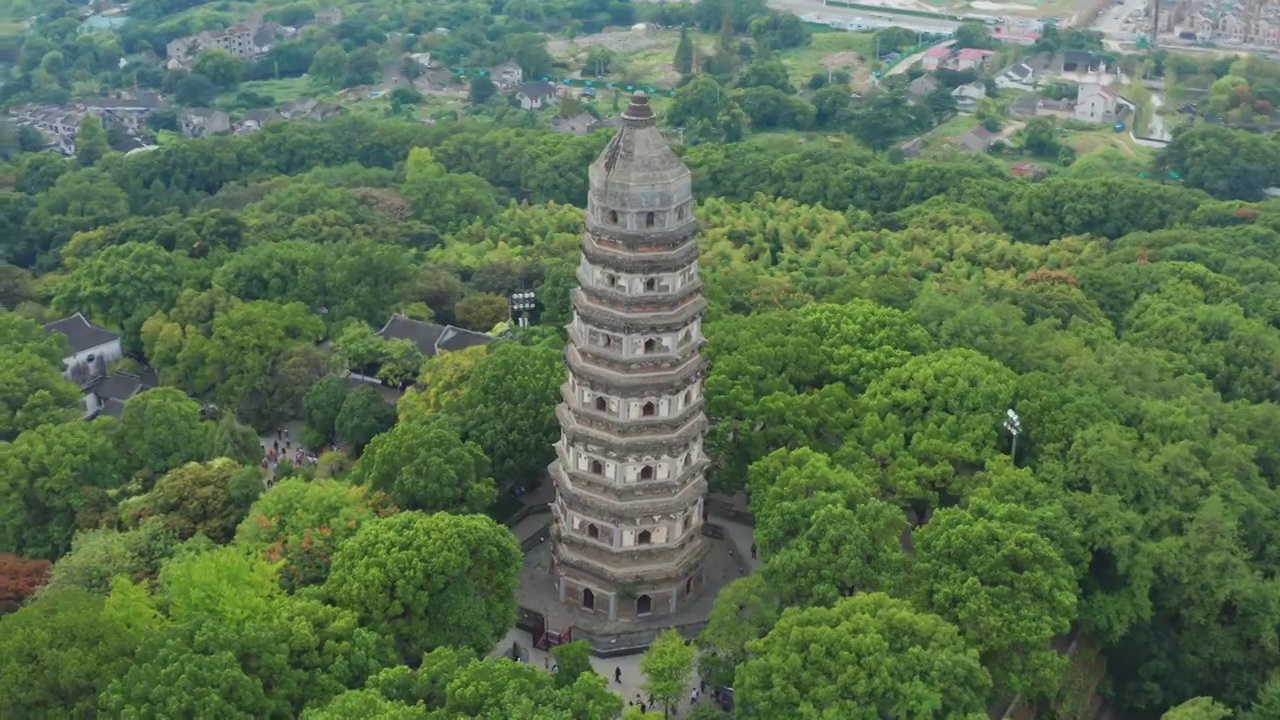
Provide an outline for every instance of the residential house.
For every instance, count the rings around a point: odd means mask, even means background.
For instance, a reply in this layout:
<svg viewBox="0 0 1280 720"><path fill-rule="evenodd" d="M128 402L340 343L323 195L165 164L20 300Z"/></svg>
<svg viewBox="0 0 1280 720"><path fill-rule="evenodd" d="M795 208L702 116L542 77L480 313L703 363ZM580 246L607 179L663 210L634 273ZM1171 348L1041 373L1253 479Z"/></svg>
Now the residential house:
<svg viewBox="0 0 1280 720"><path fill-rule="evenodd" d="M282 115L274 110L259 108L247 112L242 120L233 126L233 130L235 134L240 135L251 134L260 130L269 122L283 119Z"/></svg>
<svg viewBox="0 0 1280 720"><path fill-rule="evenodd" d="M122 416L126 402L140 393L152 388L152 383L140 376L126 373L115 373L108 376L100 377L85 389L86 419L103 415L118 418Z"/></svg>
<svg viewBox="0 0 1280 720"><path fill-rule="evenodd" d="M447 70L439 69L425 70L415 78L412 83L415 88L422 92L440 92L448 89L454 82L454 76Z"/></svg>
<svg viewBox="0 0 1280 720"><path fill-rule="evenodd" d="M344 111L342 107L335 104L318 101L312 98L306 98L286 104L279 109L280 115L286 120L303 120L324 121Z"/></svg>
<svg viewBox="0 0 1280 720"><path fill-rule="evenodd" d="M995 51L990 50L971 48L963 48L957 52L955 60L956 64L955 69L959 71L973 70L978 71L985 67L996 55Z"/></svg>
<svg viewBox="0 0 1280 720"><path fill-rule="evenodd" d="M523 70L519 65L513 62L507 62L494 67L490 72L490 79L499 90L507 90L518 86L523 83Z"/></svg>
<svg viewBox="0 0 1280 720"><path fill-rule="evenodd" d="M916 158L921 154L926 138L925 136L919 136L897 145L905 158Z"/></svg>
<svg viewBox="0 0 1280 720"><path fill-rule="evenodd" d="M185 137L192 138L201 138L231 131L230 116L224 111L207 108L188 108L179 112L177 118L180 134Z"/></svg>
<svg viewBox="0 0 1280 720"><path fill-rule="evenodd" d="M32 106L18 113L16 124L20 126L28 125L39 130L47 142L47 148L67 156L74 155L75 136L83 113L62 108L53 108L46 106Z"/></svg>
<svg viewBox="0 0 1280 720"><path fill-rule="evenodd" d="M1047 175L1047 171L1041 166L1035 163L1023 161L1013 164L1010 168L1011 174L1015 177L1030 179L1034 180L1042 178Z"/></svg>
<svg viewBox="0 0 1280 720"><path fill-rule="evenodd" d="M1042 99L1037 104L1036 115L1041 116L1052 116L1064 119L1072 119L1075 115L1075 101L1067 99L1058 100L1054 99Z"/></svg>
<svg viewBox="0 0 1280 720"><path fill-rule="evenodd" d="M922 61L922 67L927 72L935 71L941 67L951 56L952 51L950 47L945 45L937 45L930 48L924 54Z"/></svg>
<svg viewBox="0 0 1280 720"><path fill-rule="evenodd" d="M174 39L166 44L166 56L165 69L170 70L176 70L189 66L197 53L199 48L199 39L195 36L187 36Z"/></svg>
<svg viewBox="0 0 1280 720"><path fill-rule="evenodd" d="M1002 89L1016 89L1030 91L1034 90L1039 78L1032 67L1026 63L1019 63L1008 68L994 79L996 86Z"/></svg>
<svg viewBox="0 0 1280 720"><path fill-rule="evenodd" d="M1221 40L1233 43L1244 43L1247 26L1245 21L1234 12L1226 12L1219 16L1216 29L1216 37Z"/></svg>
<svg viewBox="0 0 1280 720"><path fill-rule="evenodd" d="M981 82L974 82L959 86L953 90L951 94L955 100L957 109L962 112L973 112L976 108L979 101L987 97L985 84Z"/></svg>
<svg viewBox="0 0 1280 720"><path fill-rule="evenodd" d="M992 29L993 36L998 40L1005 43L1029 46L1034 45L1041 37L1039 33L1022 31L1022 29L1003 26L997 26Z"/></svg>
<svg viewBox="0 0 1280 720"><path fill-rule="evenodd" d="M259 40L265 40L268 47L278 34L288 34L284 28L274 23L264 25L238 23L226 29L217 31L207 31L173 40L166 45L166 68L171 70L190 67L197 55L203 51L213 49L221 50L241 59L249 60L261 53Z"/></svg>
<svg viewBox="0 0 1280 720"><path fill-rule="evenodd" d="M1062 73L1090 73L1100 71L1102 64L1101 58L1097 53L1074 50L1068 50L1063 53L1061 67Z"/></svg>
<svg viewBox="0 0 1280 720"><path fill-rule="evenodd" d="M550 128L554 131L568 133L581 136L596 130L597 119L588 113L580 113L571 117L562 117L558 116L552 119Z"/></svg>
<svg viewBox="0 0 1280 720"><path fill-rule="evenodd" d="M1280 18L1269 19L1263 18L1256 18L1250 26L1249 42L1254 45L1270 47L1280 47Z"/></svg>
<svg viewBox="0 0 1280 720"><path fill-rule="evenodd" d="M141 92L134 94L119 93L109 96L85 98L79 101L79 105L83 106L86 112L99 118L106 129L113 129L125 134L138 135L146 129L146 120L154 112L166 107L166 101L157 94L146 92Z"/></svg>
<svg viewBox="0 0 1280 720"><path fill-rule="evenodd" d="M143 148L149 147L147 143L141 139L135 136L126 134L117 134L111 139L110 146L114 151L127 154Z"/></svg>
<svg viewBox="0 0 1280 720"><path fill-rule="evenodd" d="M926 74L912 80L907 86L906 91L906 97L908 101L913 104L918 104L924 102L927 97L938 89L939 85L938 81L931 74Z"/></svg>
<svg viewBox="0 0 1280 720"><path fill-rule="evenodd" d="M546 106L552 105L557 102L557 89L555 85L549 82L540 81L522 85L514 95L522 109L533 111L541 109Z"/></svg>
<svg viewBox="0 0 1280 720"><path fill-rule="evenodd" d="M73 354L64 358L64 377L84 388L106 373L107 364L122 357L121 338L119 334L95 325L88 320L79 312L71 316L44 326L45 332L62 334L67 340Z"/></svg>
<svg viewBox="0 0 1280 720"><path fill-rule="evenodd" d="M224 30L200 33L196 36L201 50L216 49L221 50L241 59L250 59L257 54L257 47L254 41L255 30L244 23L238 23Z"/></svg>
<svg viewBox="0 0 1280 720"><path fill-rule="evenodd" d="M277 40L290 38L296 36L298 30L273 22L268 22L255 29L253 36L253 43L258 54L267 53Z"/></svg>
<svg viewBox="0 0 1280 720"><path fill-rule="evenodd" d="M336 8L329 8L315 11L314 16L314 21L316 25L325 26L335 26L341 24L343 18L343 14L341 10Z"/></svg>
<svg viewBox="0 0 1280 720"><path fill-rule="evenodd" d="M455 351L478 345L486 345L495 340L492 336L448 325L444 326L416 320L400 314L394 314L376 334L386 340L404 339L413 342L424 356L430 358L442 352Z"/></svg>
<svg viewBox="0 0 1280 720"><path fill-rule="evenodd" d="M994 134L984 128L979 127L957 138L955 142L960 151L975 153L983 153L988 152L995 139Z"/></svg>
<svg viewBox="0 0 1280 720"><path fill-rule="evenodd" d="M405 67L421 72L426 71L433 68L431 52L422 52L420 53L406 53L403 57Z"/></svg>
<svg viewBox="0 0 1280 720"><path fill-rule="evenodd" d="M1108 86L1097 84L1081 84L1078 89L1078 93L1074 111L1074 116L1076 120L1089 123L1112 124L1118 119L1121 101L1117 93Z"/></svg>

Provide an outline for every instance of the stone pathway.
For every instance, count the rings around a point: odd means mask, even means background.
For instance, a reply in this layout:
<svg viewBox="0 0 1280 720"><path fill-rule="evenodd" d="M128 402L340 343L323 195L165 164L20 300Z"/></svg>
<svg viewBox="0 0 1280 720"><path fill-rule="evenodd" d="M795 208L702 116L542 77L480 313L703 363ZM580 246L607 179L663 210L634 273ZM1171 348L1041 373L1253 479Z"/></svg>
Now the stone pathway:
<svg viewBox="0 0 1280 720"><path fill-rule="evenodd" d="M640 654L614 658L600 658L592 655L591 661L594 671L609 680L609 689L623 697L625 701L634 702L638 694L647 702L647 693L643 690L644 678L640 670ZM513 643L519 643L522 651L528 654L527 662L549 670L551 661L547 653L532 647L530 634L514 627L491 653L490 657L509 657ZM683 695L683 700L669 717L687 717L690 713L689 694L698 683L695 671L695 676ZM622 683L614 682L615 669L622 669ZM709 696L699 700L699 703L710 702Z"/></svg>

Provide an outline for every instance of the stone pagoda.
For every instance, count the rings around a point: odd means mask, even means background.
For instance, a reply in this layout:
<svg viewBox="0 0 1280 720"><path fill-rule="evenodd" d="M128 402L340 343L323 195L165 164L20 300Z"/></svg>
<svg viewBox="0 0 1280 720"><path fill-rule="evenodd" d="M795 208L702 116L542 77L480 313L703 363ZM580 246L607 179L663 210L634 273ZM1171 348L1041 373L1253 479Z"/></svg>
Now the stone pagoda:
<svg viewBox="0 0 1280 720"><path fill-rule="evenodd" d="M705 586L704 561L710 546L702 534L706 490L701 356L703 311L690 172L662 139L646 94L637 92L621 118L621 129L589 169L589 192L577 287L572 296L574 311L566 353L568 376L557 411L562 433L550 471L555 484L553 554L559 601L584 613L578 619L609 626L673 614L691 603Z"/></svg>

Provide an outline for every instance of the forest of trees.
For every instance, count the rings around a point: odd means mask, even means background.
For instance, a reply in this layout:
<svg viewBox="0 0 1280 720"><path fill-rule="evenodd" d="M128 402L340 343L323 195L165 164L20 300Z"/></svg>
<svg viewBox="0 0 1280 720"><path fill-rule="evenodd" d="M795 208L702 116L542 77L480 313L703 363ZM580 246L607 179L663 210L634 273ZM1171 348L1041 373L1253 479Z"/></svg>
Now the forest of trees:
<svg viewBox="0 0 1280 720"><path fill-rule="evenodd" d="M193 141L130 157L21 154L4 168L0 207L0 463L0 706L18 715L611 719L624 709L603 678L483 658L514 623L519 543L492 515L512 489L536 481L552 456L570 289L574 286L588 166L608 136L346 118L323 124L275 123L256 135ZM1272 720L1280 708L1280 201L1254 203L1215 144L1235 131L1199 125L1182 133L1160 159L1184 184L1134 178L1015 180L990 157L901 162L845 144L801 150L761 142L703 143L683 150L698 192L709 372L705 382L713 490L748 492L764 569L725 588L697 645L707 683L734 686L741 717L977 718L1017 694L1059 719L1079 700L1079 662L1059 652L1071 636L1097 647L1092 681L1129 718ZM121 418L84 419L78 389L61 377L67 348L39 325L77 311L123 334L124 368L154 367L161 386L130 399ZM535 325L486 346L424 359L371 335L393 312L488 331L505 318L505 295L530 286L539 294ZM343 445L263 489L257 433L300 418L310 446ZM395 408L337 376L376 359L392 385L413 384ZM1023 418L1016 450L1001 423L1010 408ZM654 650L677 665L676 642Z"/></svg>

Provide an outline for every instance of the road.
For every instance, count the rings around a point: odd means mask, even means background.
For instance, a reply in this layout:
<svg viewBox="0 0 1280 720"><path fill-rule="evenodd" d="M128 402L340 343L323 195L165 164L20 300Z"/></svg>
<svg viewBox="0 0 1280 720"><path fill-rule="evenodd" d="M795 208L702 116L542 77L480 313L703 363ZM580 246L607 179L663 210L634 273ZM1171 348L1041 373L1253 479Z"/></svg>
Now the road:
<svg viewBox="0 0 1280 720"><path fill-rule="evenodd" d="M927 33L948 34L952 32L959 26L958 22L895 13L892 8L885 8L874 11L827 6L819 0L768 0L768 6L772 9L793 13L807 20L818 22L825 22L834 19L855 23L869 29L896 26Z"/></svg>
<svg viewBox="0 0 1280 720"><path fill-rule="evenodd" d="M1171 140L1172 137L1165 128L1163 119L1159 113L1164 104L1164 99L1158 94L1153 93L1150 97L1152 106L1147 121L1146 136L1158 140Z"/></svg>
<svg viewBox="0 0 1280 720"><path fill-rule="evenodd" d="M1092 29L1100 32L1109 37L1115 35L1127 35L1133 32L1132 27L1128 32L1124 28L1125 20L1130 16L1146 11L1148 7L1148 0L1125 0L1105 9L1098 17L1092 25Z"/></svg>
<svg viewBox="0 0 1280 720"><path fill-rule="evenodd" d="M868 29L897 26L928 33L946 34L953 32L960 23L944 20L897 13L893 8L884 8L873 11L826 6L821 0L767 0L768 7L775 10L792 13L808 20L819 22L833 19L852 21ZM688 0L637 0L643 2L684 2Z"/></svg>

